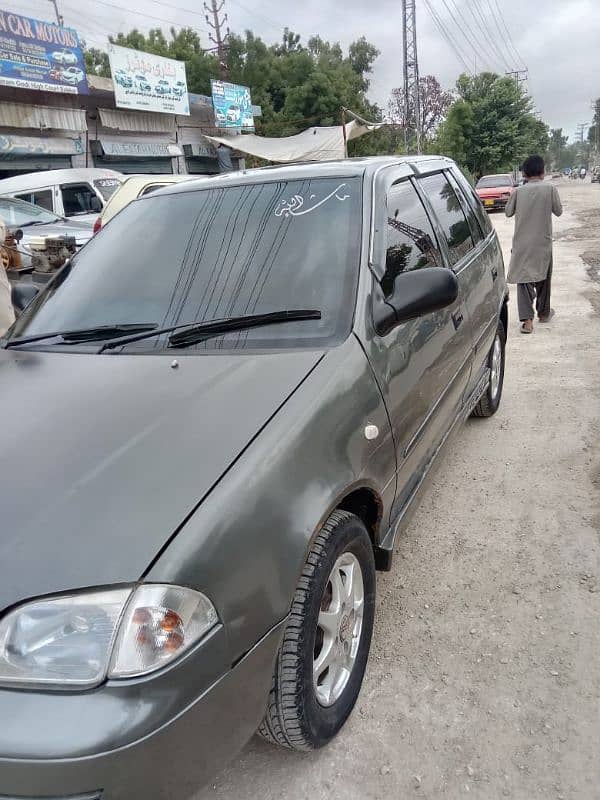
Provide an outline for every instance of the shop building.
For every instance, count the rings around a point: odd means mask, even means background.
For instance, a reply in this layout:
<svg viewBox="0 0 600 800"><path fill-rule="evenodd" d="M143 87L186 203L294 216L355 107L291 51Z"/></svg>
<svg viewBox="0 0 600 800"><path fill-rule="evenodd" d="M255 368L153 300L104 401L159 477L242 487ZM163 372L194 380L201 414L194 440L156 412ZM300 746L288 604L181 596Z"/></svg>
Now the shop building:
<svg viewBox="0 0 600 800"><path fill-rule="evenodd" d="M116 107L112 80L88 75L89 94L65 94L0 86L0 179L27 172L74 167L106 167L126 174L137 173L210 174L222 171L218 150L205 136L217 134L211 97L189 94L190 116L120 109ZM241 167L240 160L233 158L232 168ZM256 115L260 115L260 108L254 108Z"/></svg>

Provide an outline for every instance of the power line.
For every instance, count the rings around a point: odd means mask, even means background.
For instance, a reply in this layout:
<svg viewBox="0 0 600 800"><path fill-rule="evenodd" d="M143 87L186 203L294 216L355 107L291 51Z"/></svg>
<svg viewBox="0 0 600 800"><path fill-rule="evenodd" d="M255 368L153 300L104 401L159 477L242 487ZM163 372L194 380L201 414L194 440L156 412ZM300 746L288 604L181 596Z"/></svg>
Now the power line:
<svg viewBox="0 0 600 800"><path fill-rule="evenodd" d="M490 35L485 17L479 4L479 0L472 0L473 5L471 7L473 14L473 18L485 38L494 52L494 57L499 59L498 63L500 64L504 63L504 67L502 69L510 70L512 65L510 63L506 58L492 36Z"/></svg>
<svg viewBox="0 0 600 800"><path fill-rule="evenodd" d="M456 13L459 17L464 27L462 30L453 12L448 5L447 0L442 0L451 17L457 26L458 30L462 33L467 45L473 50L475 62L475 72L477 72L476 66L478 57L481 64L487 63L490 67L490 63L487 58L481 57L481 53L477 49L474 43L477 39L477 35L475 34L468 21L458 6L455 0L450 0L453 4ZM466 27L473 41L469 41L464 29Z"/></svg>
<svg viewBox="0 0 600 800"><path fill-rule="evenodd" d="M452 36L446 29L437 11L432 5L430 0L423 0L424 3L440 33L452 50L458 59L463 65L468 73L473 75L473 72L466 61L461 49Z"/></svg>
<svg viewBox="0 0 600 800"><path fill-rule="evenodd" d="M505 20L504 16L501 10L498 0L493 0L495 5L502 25L506 33L508 41L513 52L516 57L516 62L522 66L525 66L525 61L521 55L515 44Z"/></svg>
<svg viewBox="0 0 600 800"><path fill-rule="evenodd" d="M510 45L508 39L503 30L491 0L486 0L492 19L500 36L501 41L509 58L512 59L513 55L510 51ZM517 59L517 64L519 63L520 59Z"/></svg>

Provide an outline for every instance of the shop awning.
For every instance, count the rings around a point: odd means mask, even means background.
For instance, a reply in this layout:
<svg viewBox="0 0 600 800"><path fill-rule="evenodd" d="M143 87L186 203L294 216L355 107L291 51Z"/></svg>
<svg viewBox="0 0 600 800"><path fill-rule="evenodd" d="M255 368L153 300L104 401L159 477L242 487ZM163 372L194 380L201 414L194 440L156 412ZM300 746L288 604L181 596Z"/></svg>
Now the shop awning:
<svg viewBox="0 0 600 800"><path fill-rule="evenodd" d="M133 132L156 133L173 133L175 127L174 120L174 116L163 114L155 114L143 112L125 111L118 109L107 109L99 108L98 110L101 122L104 127L122 131Z"/></svg>
<svg viewBox="0 0 600 800"><path fill-rule="evenodd" d="M181 148L177 145L163 142L137 141L115 141L104 138L100 138L100 144L104 157L127 158L170 158L184 156Z"/></svg>
<svg viewBox="0 0 600 800"><path fill-rule="evenodd" d="M277 138L264 137L252 134L232 136L206 136L210 141L265 160L278 163L287 163L307 161L322 161L344 158L344 139L342 125L331 127L314 127L294 136ZM381 123L361 124L353 120L344 127L349 140L381 127Z"/></svg>
<svg viewBox="0 0 600 800"><path fill-rule="evenodd" d="M83 132L87 130L86 115L84 110L68 108L38 106L17 103L3 102L0 106L0 127L9 127L26 128L42 130L49 129Z"/></svg>
<svg viewBox="0 0 600 800"><path fill-rule="evenodd" d="M82 138L54 137L34 137L10 135L0 135L0 158L9 159L14 157L48 155L67 156L83 154L85 150Z"/></svg>

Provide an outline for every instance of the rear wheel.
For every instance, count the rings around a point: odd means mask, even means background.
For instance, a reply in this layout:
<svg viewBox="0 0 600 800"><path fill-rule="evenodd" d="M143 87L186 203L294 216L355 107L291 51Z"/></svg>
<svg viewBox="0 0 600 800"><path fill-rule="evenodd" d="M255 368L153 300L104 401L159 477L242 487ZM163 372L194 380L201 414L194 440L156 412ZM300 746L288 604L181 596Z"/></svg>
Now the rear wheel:
<svg viewBox="0 0 600 800"><path fill-rule="evenodd" d="M339 731L352 711L360 690L369 652L373 626L375 598L375 569L372 545L364 524L354 515L344 511L335 511L329 517L312 546L297 589L275 667L267 711L259 732L267 740L285 747L300 750L312 750L327 744Z"/></svg>
<svg viewBox="0 0 600 800"><path fill-rule="evenodd" d="M487 388L473 411L473 416L478 417L489 417L496 413L500 404L503 387L505 364L505 348L506 338L503 323L499 321L495 337L488 358L487 365L490 371L490 380Z"/></svg>

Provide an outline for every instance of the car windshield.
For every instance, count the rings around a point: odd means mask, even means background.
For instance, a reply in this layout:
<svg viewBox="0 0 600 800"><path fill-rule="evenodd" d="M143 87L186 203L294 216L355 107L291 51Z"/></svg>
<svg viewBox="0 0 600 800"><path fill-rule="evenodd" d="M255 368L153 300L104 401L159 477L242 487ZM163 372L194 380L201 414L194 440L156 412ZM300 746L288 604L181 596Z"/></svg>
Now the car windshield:
<svg viewBox="0 0 600 800"><path fill-rule="evenodd" d="M21 227L33 224L46 224L64 221L61 218L41 207L24 201L7 199L9 198L0 198L0 216L9 227Z"/></svg>
<svg viewBox="0 0 600 800"><path fill-rule="evenodd" d="M485 176L480 179L477 184L477 188L485 188L508 187L513 186L513 181L511 177L506 175L498 175L496 176Z"/></svg>
<svg viewBox="0 0 600 800"><path fill-rule="evenodd" d="M322 317L228 333L193 346L186 352L230 348L310 347L338 343L348 336L352 323L358 275L361 229L361 179L356 177L340 179L324 178L251 184L154 195L131 203L82 250L65 276L38 298L12 329L15 337L30 336L51 331L84 329L101 325L152 323L162 328L244 315L269 313L290 309L318 309ZM128 350L164 350L168 343L166 335L126 345Z"/></svg>

